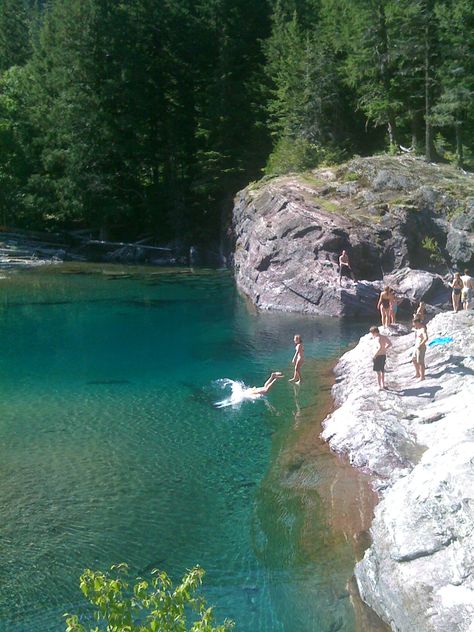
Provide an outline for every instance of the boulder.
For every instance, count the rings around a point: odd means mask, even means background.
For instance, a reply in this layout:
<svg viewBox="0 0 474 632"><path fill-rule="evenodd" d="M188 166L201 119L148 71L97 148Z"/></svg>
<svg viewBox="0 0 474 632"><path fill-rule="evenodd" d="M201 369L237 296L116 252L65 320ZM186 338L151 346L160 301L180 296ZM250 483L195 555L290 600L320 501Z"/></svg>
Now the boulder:
<svg viewBox="0 0 474 632"><path fill-rule="evenodd" d="M450 291L441 275L432 273L422 270L413 270L409 268L403 268L385 277L385 282L391 287L395 289L400 296L407 299L413 304L421 301L434 305L443 305L449 302L450 295Z"/></svg>

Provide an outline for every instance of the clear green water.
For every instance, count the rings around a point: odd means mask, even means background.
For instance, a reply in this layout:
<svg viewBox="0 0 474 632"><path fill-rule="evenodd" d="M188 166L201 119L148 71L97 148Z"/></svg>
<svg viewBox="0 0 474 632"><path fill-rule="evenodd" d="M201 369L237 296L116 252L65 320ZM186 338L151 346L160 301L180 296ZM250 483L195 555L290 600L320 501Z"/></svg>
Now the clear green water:
<svg viewBox="0 0 474 632"><path fill-rule="evenodd" d="M51 267L27 272L11 273L1 280L0 317L1 354L0 445L1 564L0 569L0 631L33 632L64 630L63 612L84 610L77 579L84 568L105 569L114 562L127 561L136 575L158 567L177 577L197 562L206 569L205 593L221 621L226 616L235 619L238 630L249 632L354 631L355 623L346 587L354 562L354 546L347 525L341 526L338 502L327 490L338 480L340 494L364 504L364 482L345 477L332 465L334 458L318 445L316 418L322 404L321 359L332 357L360 334L361 326L281 314L257 314L248 310L227 273L211 272L128 270L124 277L117 268L87 274ZM293 333L302 334L306 350L305 381L299 390L282 380L264 401L244 402L239 408L215 409L212 404L224 396L213 381L226 377L260 385L272 368L289 372Z"/></svg>

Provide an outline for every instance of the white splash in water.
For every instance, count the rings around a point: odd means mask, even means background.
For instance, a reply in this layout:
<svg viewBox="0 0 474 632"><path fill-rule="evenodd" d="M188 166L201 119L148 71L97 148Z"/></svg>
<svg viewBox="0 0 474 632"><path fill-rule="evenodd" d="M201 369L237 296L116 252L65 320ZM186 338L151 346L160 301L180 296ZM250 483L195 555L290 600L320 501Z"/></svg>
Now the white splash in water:
<svg viewBox="0 0 474 632"><path fill-rule="evenodd" d="M214 404L215 408L222 408L230 406L235 407L239 405L245 400L250 400L261 399L264 395L253 392L253 389L248 387L242 382L225 378L217 380L214 382L223 389L230 387L231 392L230 396Z"/></svg>

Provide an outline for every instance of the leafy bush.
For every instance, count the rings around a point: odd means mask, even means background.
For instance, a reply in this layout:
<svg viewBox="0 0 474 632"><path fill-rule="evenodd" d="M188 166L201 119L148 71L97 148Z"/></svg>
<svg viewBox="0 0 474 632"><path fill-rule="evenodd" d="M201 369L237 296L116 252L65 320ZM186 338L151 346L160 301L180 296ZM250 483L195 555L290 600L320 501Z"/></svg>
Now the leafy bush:
<svg viewBox="0 0 474 632"><path fill-rule="evenodd" d="M359 174L355 172L350 171L346 171L342 178L343 182L355 182L359 180L360 178Z"/></svg>
<svg viewBox="0 0 474 632"><path fill-rule="evenodd" d="M283 175L292 172L303 172L308 171L320 165L332 165L340 163L348 157L343 150L329 146L322 147L321 145L311 142L303 138L296 138L284 137L278 141L269 157L268 161L264 170L266 175Z"/></svg>
<svg viewBox="0 0 474 632"><path fill-rule="evenodd" d="M429 253L429 258L432 263L443 263L444 261L440 248L436 239L432 237L425 236L422 241L422 248Z"/></svg>
<svg viewBox="0 0 474 632"><path fill-rule="evenodd" d="M110 574L86 569L80 580L80 588L84 595L94 607L94 617L99 625L90 628L81 623L77 614L66 614L66 632L187 632L226 632L234 627L233 621L225 620L224 624L214 627L213 609L207 606L203 597L195 595L202 583L204 570L197 566L187 572L178 586L174 587L166 572L153 571L153 577L150 582L138 577L131 588L127 580L128 568L126 564L112 565Z"/></svg>
<svg viewBox="0 0 474 632"><path fill-rule="evenodd" d="M320 147L303 139L296 139L284 138L278 141L273 151L268 160L265 170L265 174L273 174L280 175L292 172L299 172L311 169L318 165L320 161Z"/></svg>

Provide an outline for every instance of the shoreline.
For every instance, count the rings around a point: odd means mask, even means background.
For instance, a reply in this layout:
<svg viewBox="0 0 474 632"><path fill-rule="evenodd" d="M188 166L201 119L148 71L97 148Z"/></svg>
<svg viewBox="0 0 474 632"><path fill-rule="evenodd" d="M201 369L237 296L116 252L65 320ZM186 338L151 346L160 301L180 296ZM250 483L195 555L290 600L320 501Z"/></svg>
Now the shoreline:
<svg viewBox="0 0 474 632"><path fill-rule="evenodd" d="M363 601L354 574L348 581L348 588L356 624L355 628L356 632L390 632L390 627ZM354 551L358 563L371 545L369 530L373 521L375 510L380 500L380 496L372 487L371 476L364 473L362 484L368 486L367 505L362 509L365 516L364 527L366 526L365 520L368 520L368 526L364 530L354 534ZM326 402L318 413L317 425L318 431L319 437L323 429L323 422L336 409L336 402L332 395L332 389L336 381L334 370L340 358L331 359L324 374L325 382ZM345 471L355 472L346 456L338 454L331 450L329 444L321 439L331 456L337 460L338 466L342 465Z"/></svg>
<svg viewBox="0 0 474 632"><path fill-rule="evenodd" d="M336 379L332 391L337 406L324 420L322 437L335 452L346 455L354 468L371 473L381 497L370 530L372 541L363 558L356 566L356 578L363 599L397 632L471 632L474 615L474 546L472 464L474 460L474 422L470 420L468 411L474 404L474 314L448 312L437 316L427 325L430 339L451 336L452 343L428 348L426 381L415 383L412 377L411 351L413 344L413 334L392 337L394 348L389 356L387 377L388 391L378 392L370 362L370 338L364 335L356 347L342 356L335 368Z"/></svg>
<svg viewBox="0 0 474 632"><path fill-rule="evenodd" d="M319 395L316 412L312 407L295 412L295 424L296 436L279 459L281 475L290 479L295 488L306 483L305 479L312 475L306 472L311 469L317 477L317 490L324 509L325 524L331 533L330 537L336 548L342 544L349 545L354 563L359 562L370 545L368 531L372 523L375 508L380 500L373 488L371 476L352 467L346 457L335 453L321 437L324 419L335 410L336 403L332 396L332 388L335 383L334 367L338 364L338 358L334 357L328 360L317 361L318 383L314 385ZM352 608L356 632L388 632L389 628L368 605L363 602L359 594L354 575L347 580L346 589ZM308 523L313 519L313 514L308 507L304 516ZM311 542L304 543L307 554L311 556ZM312 531L309 523L306 529L310 535Z"/></svg>

